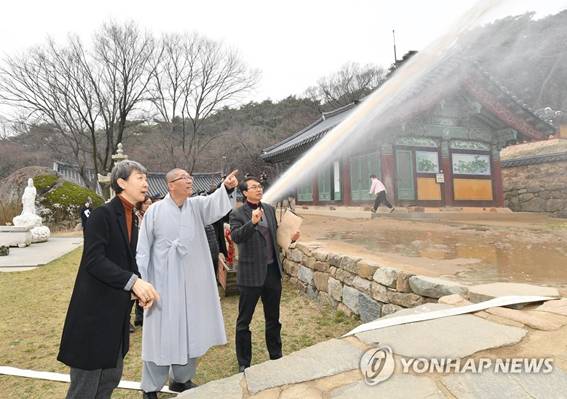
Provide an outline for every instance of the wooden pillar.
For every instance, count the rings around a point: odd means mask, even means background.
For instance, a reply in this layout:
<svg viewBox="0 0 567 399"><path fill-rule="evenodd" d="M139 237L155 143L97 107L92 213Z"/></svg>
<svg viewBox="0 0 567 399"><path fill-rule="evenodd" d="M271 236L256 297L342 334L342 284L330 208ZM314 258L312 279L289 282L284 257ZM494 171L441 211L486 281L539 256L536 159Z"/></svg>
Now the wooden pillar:
<svg viewBox="0 0 567 399"><path fill-rule="evenodd" d="M451 161L449 157L445 157L441 156L441 166L444 176L444 183L442 183L442 187L444 200L444 206L454 206L453 181L452 166Z"/></svg>
<svg viewBox="0 0 567 399"><path fill-rule="evenodd" d="M350 176L350 163L347 157L341 159L342 169L341 167L342 190L343 205L348 206L352 205L351 185Z"/></svg>
<svg viewBox="0 0 567 399"><path fill-rule="evenodd" d="M393 204L397 204L397 199L395 183L396 179L396 172L395 161L393 151L393 146L390 144L383 144L381 147L380 156L380 160L382 176L382 180L386 188L386 190L389 199Z"/></svg>
<svg viewBox="0 0 567 399"><path fill-rule="evenodd" d="M492 171L493 187L493 199L495 207L504 207L504 195L502 177L501 162L500 162L498 149L494 150L493 148L492 155L492 163L491 167Z"/></svg>
<svg viewBox="0 0 567 399"><path fill-rule="evenodd" d="M444 200L444 206L453 206L454 204L453 182L452 163L450 157L449 143L446 141L442 141L441 146L441 166L444 176L444 183L442 183L442 187Z"/></svg>
<svg viewBox="0 0 567 399"><path fill-rule="evenodd" d="M313 205L317 205L319 204L319 200L318 183L317 172L314 177L312 179L312 189Z"/></svg>

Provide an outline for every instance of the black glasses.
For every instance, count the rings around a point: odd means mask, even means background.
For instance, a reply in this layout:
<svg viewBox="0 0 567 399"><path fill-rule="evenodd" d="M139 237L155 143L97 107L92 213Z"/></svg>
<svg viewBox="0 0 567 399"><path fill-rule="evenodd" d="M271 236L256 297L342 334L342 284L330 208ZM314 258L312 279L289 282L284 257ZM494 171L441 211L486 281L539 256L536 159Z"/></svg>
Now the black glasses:
<svg viewBox="0 0 567 399"><path fill-rule="evenodd" d="M260 183L260 185L254 185L248 186L247 190L259 190L263 189L263 187Z"/></svg>
<svg viewBox="0 0 567 399"><path fill-rule="evenodd" d="M177 182L175 181L181 180L183 179L188 181L192 181L194 179L190 176L183 176L179 177L168 182L170 183Z"/></svg>

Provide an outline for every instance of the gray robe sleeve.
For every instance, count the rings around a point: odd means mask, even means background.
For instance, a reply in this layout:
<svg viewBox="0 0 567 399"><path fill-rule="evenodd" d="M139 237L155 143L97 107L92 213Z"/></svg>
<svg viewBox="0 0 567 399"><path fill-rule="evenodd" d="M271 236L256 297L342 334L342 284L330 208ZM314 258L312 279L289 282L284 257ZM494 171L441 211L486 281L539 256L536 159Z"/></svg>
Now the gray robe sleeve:
<svg viewBox="0 0 567 399"><path fill-rule="evenodd" d="M223 185L209 196L196 198L196 202L198 205L198 211L205 226L213 223L224 217L232 208L232 203L231 198L228 194L225 186Z"/></svg>

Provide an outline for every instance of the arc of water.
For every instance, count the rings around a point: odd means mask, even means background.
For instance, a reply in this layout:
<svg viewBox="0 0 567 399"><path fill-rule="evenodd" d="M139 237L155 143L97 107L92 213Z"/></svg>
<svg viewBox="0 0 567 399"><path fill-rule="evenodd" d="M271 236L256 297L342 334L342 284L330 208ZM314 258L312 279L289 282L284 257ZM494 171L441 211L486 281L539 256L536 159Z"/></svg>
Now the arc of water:
<svg viewBox="0 0 567 399"><path fill-rule="evenodd" d="M287 170L271 187L265 194L263 200L273 203L280 199L289 188L293 187L313 174L318 166L328 161L348 145L358 141L368 126L369 120L375 121L384 116L391 110L391 105L395 103L396 95L407 90L429 71L438 64L441 59L448 54L460 37L481 23L488 21L492 14L511 0L482 0L459 18L446 33L442 35L425 49L414 56L387 81L354 110L348 117L328 133L314 146Z"/></svg>

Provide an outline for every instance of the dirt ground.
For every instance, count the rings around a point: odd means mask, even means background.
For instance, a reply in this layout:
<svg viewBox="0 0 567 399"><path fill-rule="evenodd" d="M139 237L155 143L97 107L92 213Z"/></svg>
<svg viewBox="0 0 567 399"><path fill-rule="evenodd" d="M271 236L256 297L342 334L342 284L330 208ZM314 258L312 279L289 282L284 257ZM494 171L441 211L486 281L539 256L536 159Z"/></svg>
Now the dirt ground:
<svg viewBox="0 0 567 399"><path fill-rule="evenodd" d="M492 282L519 282L558 287L563 294L567 294L567 221L544 216L520 214L499 215L481 214L473 216L464 214L461 221L453 216L445 220L433 219L414 220L382 215L373 219L354 219L304 214L298 212L305 218L302 227L302 240L317 242L328 251L358 256L385 266L390 266L418 274L448 278L468 284L478 284Z"/></svg>

